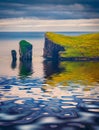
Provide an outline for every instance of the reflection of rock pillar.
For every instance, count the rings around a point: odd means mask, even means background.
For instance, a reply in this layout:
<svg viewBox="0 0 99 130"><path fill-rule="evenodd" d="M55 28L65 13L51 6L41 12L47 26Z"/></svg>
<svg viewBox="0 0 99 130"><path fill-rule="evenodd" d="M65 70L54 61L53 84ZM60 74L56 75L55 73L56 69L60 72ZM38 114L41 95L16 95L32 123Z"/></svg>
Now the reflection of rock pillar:
<svg viewBox="0 0 99 130"><path fill-rule="evenodd" d="M32 67L32 61L30 60L28 61L20 61L19 70L19 76L24 77L30 76L33 72Z"/></svg>
<svg viewBox="0 0 99 130"><path fill-rule="evenodd" d="M16 60L12 60L11 64L11 68L14 69L15 69L17 65Z"/></svg>

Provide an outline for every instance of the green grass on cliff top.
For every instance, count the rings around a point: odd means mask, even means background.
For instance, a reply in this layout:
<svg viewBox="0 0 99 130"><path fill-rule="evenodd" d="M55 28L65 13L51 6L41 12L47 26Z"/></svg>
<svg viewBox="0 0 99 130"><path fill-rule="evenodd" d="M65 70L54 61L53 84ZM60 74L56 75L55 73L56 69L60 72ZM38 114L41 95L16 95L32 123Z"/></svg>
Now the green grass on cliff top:
<svg viewBox="0 0 99 130"><path fill-rule="evenodd" d="M55 43L60 45L63 46L64 46L65 50L65 52L60 55L63 57L99 57L99 33L85 34L77 36L67 36L59 34L56 34L51 32L47 32L46 35L46 37Z"/></svg>

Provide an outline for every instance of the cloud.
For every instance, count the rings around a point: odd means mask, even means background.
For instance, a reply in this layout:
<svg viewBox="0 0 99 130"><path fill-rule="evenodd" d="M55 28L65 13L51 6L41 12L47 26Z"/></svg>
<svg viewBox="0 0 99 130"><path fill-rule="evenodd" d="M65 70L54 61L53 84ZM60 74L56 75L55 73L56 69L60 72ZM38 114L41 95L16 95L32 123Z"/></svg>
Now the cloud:
<svg viewBox="0 0 99 130"><path fill-rule="evenodd" d="M0 16L0 18L10 18L31 17L35 17L41 19L82 19L80 18L84 19L95 18L99 18L99 9L94 7L92 4L93 3L92 0L87 0L87 2L81 2L81 0L80 1L80 2L77 0L73 0L76 2L74 2L71 0L71 4L70 2L63 2L63 0L58 0L59 2L60 3L56 2L54 4L54 2L47 0L48 1L44 3L44 0L42 4L40 4L40 0L36 0L39 2L32 2L34 1L24 3L8 3L10 2L4 3L6 2L1 3ZM22 0L20 1L22 2Z"/></svg>
<svg viewBox="0 0 99 130"><path fill-rule="evenodd" d="M5 0L0 0L0 31L58 31L79 31L94 30L98 31L99 29L99 10L98 6L99 4L99 0L25 0L9 0L11 1Z"/></svg>
<svg viewBox="0 0 99 130"><path fill-rule="evenodd" d="M29 31L27 32L33 31L31 32L36 31L99 31L99 19L89 19L85 20L87 19L69 20L42 20L30 18L16 18L12 19L1 19L0 22L0 31L22 31L20 32L25 31Z"/></svg>
<svg viewBox="0 0 99 130"><path fill-rule="evenodd" d="M17 4L21 3L22 5L22 3L27 4L39 4L37 3L42 4L55 4L53 5L60 4L64 4L62 5L66 4L66 5L78 3L87 4L85 3L90 4L92 4L98 2L99 2L98 0L28 0L30 1L22 0L16 0L18 1L14 0L8 0L10 1L6 0L0 0L0 2L9 3L7 2L12 3L19 3Z"/></svg>

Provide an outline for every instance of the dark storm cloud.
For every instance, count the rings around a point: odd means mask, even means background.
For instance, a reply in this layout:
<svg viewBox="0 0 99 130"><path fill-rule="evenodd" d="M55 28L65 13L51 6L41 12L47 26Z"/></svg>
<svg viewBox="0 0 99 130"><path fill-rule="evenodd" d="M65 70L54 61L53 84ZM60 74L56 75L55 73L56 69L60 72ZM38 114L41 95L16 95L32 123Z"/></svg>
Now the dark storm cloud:
<svg viewBox="0 0 99 130"><path fill-rule="evenodd" d="M0 18L10 18L27 17L32 17L38 19L79 19L83 18L87 19L92 18L99 18L99 0L0 0Z"/></svg>
<svg viewBox="0 0 99 130"><path fill-rule="evenodd" d="M0 2L11 3L18 3L31 4L72 4L79 3L86 4L89 3L87 4L92 4L92 5L99 2L98 0L0 0Z"/></svg>

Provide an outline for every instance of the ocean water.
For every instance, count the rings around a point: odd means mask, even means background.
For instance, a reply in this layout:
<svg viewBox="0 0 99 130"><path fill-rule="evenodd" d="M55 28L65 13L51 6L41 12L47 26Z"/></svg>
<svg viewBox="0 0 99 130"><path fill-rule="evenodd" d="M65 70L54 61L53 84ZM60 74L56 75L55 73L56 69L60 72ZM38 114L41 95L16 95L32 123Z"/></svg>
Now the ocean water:
<svg viewBox="0 0 99 130"><path fill-rule="evenodd" d="M44 37L44 32L0 32L0 130L98 130L99 128L99 62L92 62L94 61L86 62L58 62L46 61L43 59ZM29 41L33 46L33 58L32 62L25 63L19 62L19 43L22 39ZM14 49L17 51L17 61L12 63L11 54L11 50ZM67 35L78 35L87 33L89 32L62 32L62 34Z"/></svg>

